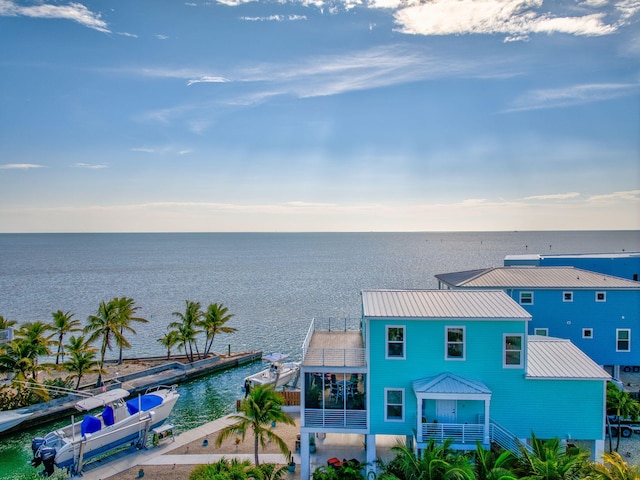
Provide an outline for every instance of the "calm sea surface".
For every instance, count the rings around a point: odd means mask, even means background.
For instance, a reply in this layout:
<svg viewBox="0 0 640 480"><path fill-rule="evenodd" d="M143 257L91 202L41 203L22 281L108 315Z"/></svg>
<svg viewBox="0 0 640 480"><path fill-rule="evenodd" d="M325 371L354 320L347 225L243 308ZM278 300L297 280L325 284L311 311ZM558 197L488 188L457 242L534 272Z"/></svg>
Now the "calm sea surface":
<svg viewBox="0 0 640 480"><path fill-rule="evenodd" d="M199 301L205 307L210 303L222 303L235 315L230 323L238 333L216 337L213 350L226 351L229 344L233 351L257 350L287 352L293 359L300 358L300 347L312 317L356 317L360 315L360 290L374 288L437 288L435 274L503 265L504 255L532 253L556 254L640 251L640 231L588 232L393 233L310 233L288 234L249 233L149 234L0 234L0 315L20 322L51 319L51 311L72 311L80 321L95 313L100 301L125 296L133 298L140 309L138 313L151 322L134 326L138 333L130 338L132 345L126 357L166 354L157 339L165 333L168 323L176 319L171 313L184 310L185 300ZM170 420L182 431L231 412L245 376L262 368L257 364L205 378L178 387L182 396ZM55 424L32 431L0 438L0 478L32 478L33 471L27 466L31 438L51 430Z"/></svg>

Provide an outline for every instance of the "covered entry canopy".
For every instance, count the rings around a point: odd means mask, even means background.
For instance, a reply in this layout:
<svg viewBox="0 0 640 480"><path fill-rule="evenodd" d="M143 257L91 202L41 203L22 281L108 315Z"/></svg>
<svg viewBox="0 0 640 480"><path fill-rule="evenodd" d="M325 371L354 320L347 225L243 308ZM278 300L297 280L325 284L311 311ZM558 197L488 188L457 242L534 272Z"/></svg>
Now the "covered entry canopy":
<svg viewBox="0 0 640 480"><path fill-rule="evenodd" d="M413 389L417 398L430 399L468 399L489 401L492 393L486 385L479 381L462 377L449 372L445 372L438 375L414 381L413 384Z"/></svg>

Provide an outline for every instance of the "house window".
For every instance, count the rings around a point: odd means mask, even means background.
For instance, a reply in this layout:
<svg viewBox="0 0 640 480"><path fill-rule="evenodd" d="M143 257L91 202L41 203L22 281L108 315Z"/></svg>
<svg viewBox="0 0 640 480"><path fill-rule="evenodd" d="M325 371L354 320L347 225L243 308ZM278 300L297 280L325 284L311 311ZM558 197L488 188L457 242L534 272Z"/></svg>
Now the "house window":
<svg viewBox="0 0 640 480"><path fill-rule="evenodd" d="M397 327L387 326L387 340L386 359L405 359L405 327Z"/></svg>
<svg viewBox="0 0 640 480"><path fill-rule="evenodd" d="M519 334L516 335L506 334L504 336L504 362L503 367L518 367L523 365L522 352L523 336Z"/></svg>
<svg viewBox="0 0 640 480"><path fill-rule="evenodd" d="M404 389L385 389L385 421L404 421Z"/></svg>
<svg viewBox="0 0 640 480"><path fill-rule="evenodd" d="M593 338L593 329L591 328L583 328L582 331L582 338L586 339L590 339Z"/></svg>
<svg viewBox="0 0 640 480"><path fill-rule="evenodd" d="M461 360L465 360L465 345L464 341L465 331L465 327L446 327L446 359Z"/></svg>
<svg viewBox="0 0 640 480"><path fill-rule="evenodd" d="M534 331L534 335L544 336L548 336L549 332L548 333L548 328L535 328Z"/></svg>
<svg viewBox="0 0 640 480"><path fill-rule="evenodd" d="M596 295L596 302L606 302L606 292L596 292L595 297Z"/></svg>
<svg viewBox="0 0 640 480"><path fill-rule="evenodd" d="M532 305L533 303L533 292L520 292L520 304Z"/></svg>
<svg viewBox="0 0 640 480"><path fill-rule="evenodd" d="M573 292L567 291L568 292L563 292L563 302L573 302Z"/></svg>
<svg viewBox="0 0 640 480"><path fill-rule="evenodd" d="M616 352L631 352L630 343L631 330L629 329L616 329Z"/></svg>

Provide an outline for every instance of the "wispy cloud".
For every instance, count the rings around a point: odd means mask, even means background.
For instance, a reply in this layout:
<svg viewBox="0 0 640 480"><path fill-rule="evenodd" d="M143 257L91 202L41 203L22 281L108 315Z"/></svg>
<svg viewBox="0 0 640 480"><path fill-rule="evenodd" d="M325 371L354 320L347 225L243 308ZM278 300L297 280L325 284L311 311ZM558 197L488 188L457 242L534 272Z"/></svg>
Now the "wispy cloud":
<svg viewBox="0 0 640 480"><path fill-rule="evenodd" d="M159 40L166 40L170 38L166 35L158 34L154 36Z"/></svg>
<svg viewBox="0 0 640 480"><path fill-rule="evenodd" d="M640 201L640 190L631 190L629 191L622 191L605 194L593 195L588 198L588 202L604 202L622 200L631 200Z"/></svg>
<svg viewBox="0 0 640 480"><path fill-rule="evenodd" d="M33 164L2 164L4 165L0 165L0 169L15 170L26 170L31 169L44 168L44 166L43 165Z"/></svg>
<svg viewBox="0 0 640 480"><path fill-rule="evenodd" d="M513 101L512 106L504 111L509 112L574 106L636 94L640 91L640 83L628 83L620 84L609 83L605 84L587 84L573 85L561 88L549 89L537 89L526 93Z"/></svg>
<svg viewBox="0 0 640 480"><path fill-rule="evenodd" d="M0 0L0 16L23 16L36 18L59 19L65 19L73 21L90 28L106 33L110 33L107 23L102 18L101 14L93 12L83 5L79 3L72 2L65 5L41 3L30 6L19 5L11 0Z"/></svg>
<svg viewBox="0 0 640 480"><path fill-rule="evenodd" d="M212 76L206 75L199 78L191 79L187 80L187 85L190 86L194 84L201 83L224 83L229 81L229 80L223 77L219 76Z"/></svg>
<svg viewBox="0 0 640 480"><path fill-rule="evenodd" d="M95 164L79 163L75 163L73 166L77 168L92 169L103 169L108 168L108 166L104 164Z"/></svg>
<svg viewBox="0 0 640 480"><path fill-rule="evenodd" d="M570 192L568 193L550 194L524 197L523 201L524 200L563 200L571 198L579 197L581 193L575 192Z"/></svg>
<svg viewBox="0 0 640 480"><path fill-rule="evenodd" d="M308 19L303 15L269 15L271 16L250 17L244 16L239 18L242 20L249 21L274 21L278 22L287 21L299 21Z"/></svg>

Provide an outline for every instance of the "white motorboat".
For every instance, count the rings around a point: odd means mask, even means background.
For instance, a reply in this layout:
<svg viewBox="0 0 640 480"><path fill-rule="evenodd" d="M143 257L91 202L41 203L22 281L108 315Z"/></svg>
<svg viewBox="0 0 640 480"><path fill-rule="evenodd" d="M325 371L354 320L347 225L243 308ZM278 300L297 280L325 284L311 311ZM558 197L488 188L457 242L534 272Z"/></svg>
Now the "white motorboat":
<svg viewBox="0 0 640 480"><path fill-rule="evenodd" d="M116 389L87 398L77 402L74 407L81 412L89 412L93 410L100 409L95 415L87 413L81 421L73 422L68 426L49 433L43 438L35 438L32 442L33 459L32 464L35 468L42 463L45 468L43 475L50 476L54 470L54 465L60 468L66 468L74 475L79 474L85 461L97 455L102 454L127 443L136 443L138 447L144 447L150 430L161 425L169 415L179 397L175 387L160 386L125 402L125 398L129 396L129 391L122 389Z"/></svg>
<svg viewBox="0 0 640 480"><path fill-rule="evenodd" d="M271 384L276 388L286 385L297 377L300 366L300 362L281 362L289 355L278 353L273 353L262 358L270 362L270 367L245 378L245 389L248 385L252 388L259 385Z"/></svg>
<svg viewBox="0 0 640 480"><path fill-rule="evenodd" d="M10 429L24 421L28 418L33 415L34 412L30 412L25 409L16 410L0 411L0 433Z"/></svg>

